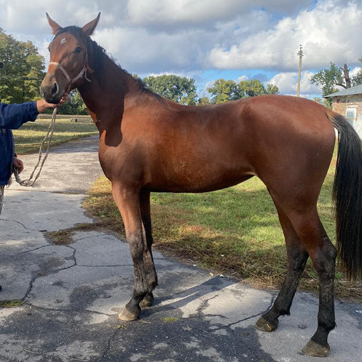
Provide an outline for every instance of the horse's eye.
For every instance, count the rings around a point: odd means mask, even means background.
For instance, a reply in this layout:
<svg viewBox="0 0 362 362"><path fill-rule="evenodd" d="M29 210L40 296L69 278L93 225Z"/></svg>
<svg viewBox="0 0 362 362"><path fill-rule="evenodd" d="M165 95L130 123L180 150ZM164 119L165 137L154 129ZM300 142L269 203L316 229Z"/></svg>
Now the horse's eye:
<svg viewBox="0 0 362 362"><path fill-rule="evenodd" d="M77 53L83 52L82 51L83 49L81 47L77 47L74 52Z"/></svg>

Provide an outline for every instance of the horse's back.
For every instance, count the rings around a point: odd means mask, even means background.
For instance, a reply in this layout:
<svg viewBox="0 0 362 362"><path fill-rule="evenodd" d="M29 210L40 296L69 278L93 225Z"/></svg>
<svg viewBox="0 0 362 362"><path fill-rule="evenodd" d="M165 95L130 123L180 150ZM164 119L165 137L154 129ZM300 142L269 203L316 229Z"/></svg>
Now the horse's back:
<svg viewBox="0 0 362 362"><path fill-rule="evenodd" d="M294 174L300 177L307 172L313 171L310 165L314 164L318 167L326 168L324 160L330 158L333 149L334 137L333 127L326 116L327 109L314 102L293 97L275 96L262 96L221 104L202 107L185 107L173 103L156 101L147 107L136 107L128 112L122 121L121 130L123 139L117 150L112 151L123 155L122 163L118 155L119 162L125 175L142 174L143 182L152 191L193 192L210 191L234 185L255 175L261 178L270 188L274 180L286 176L284 171L300 166Z"/></svg>
<svg viewBox="0 0 362 362"><path fill-rule="evenodd" d="M172 177L180 180L179 174L190 181L185 189L204 190L215 189L236 184L255 174L268 183L271 175L280 178L281 169L289 169L300 163L299 177L306 172L306 168L313 172L312 164L325 169L329 163L334 142L334 133L333 128L326 115L327 109L314 102L293 97L273 96L252 98L208 107L179 108L175 111L168 114L167 126L158 131L164 140L161 145L162 153L157 155L158 164L162 159L162 164Z"/></svg>

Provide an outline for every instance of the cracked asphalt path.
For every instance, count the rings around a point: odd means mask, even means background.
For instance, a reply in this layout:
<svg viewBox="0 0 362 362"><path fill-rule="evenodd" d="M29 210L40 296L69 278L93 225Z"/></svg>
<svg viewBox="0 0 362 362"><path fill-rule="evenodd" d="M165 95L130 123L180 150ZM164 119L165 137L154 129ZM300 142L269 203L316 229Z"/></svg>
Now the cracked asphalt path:
<svg viewBox="0 0 362 362"><path fill-rule="evenodd" d="M16 308L0 308L0 362L64 362L87 361L91 362L112 361L218 361L295 362L316 360L298 354L315 330L319 303L315 297L306 293L297 293L290 317L281 318L278 331L269 334L256 331L253 326L259 316L271 306L277 293L254 289L231 279L215 276L197 267L180 263L155 252L155 261L159 277L159 286L155 292L155 305L142 311L142 320L125 324L116 317L131 295L133 280L133 268L127 245L113 234L99 231L82 231L75 234L71 245L53 245L46 232L68 229L80 223L93 223L80 206L87 190L96 177L101 175L97 154L97 136L53 148L36 187L26 188L14 184L5 191L5 204L0 220L0 282L3 286L0 296L0 301L22 301ZM331 355L324 361L356 362L362 359L362 305L336 302L337 329L330 333ZM22 156L29 174L36 161L37 155Z"/></svg>

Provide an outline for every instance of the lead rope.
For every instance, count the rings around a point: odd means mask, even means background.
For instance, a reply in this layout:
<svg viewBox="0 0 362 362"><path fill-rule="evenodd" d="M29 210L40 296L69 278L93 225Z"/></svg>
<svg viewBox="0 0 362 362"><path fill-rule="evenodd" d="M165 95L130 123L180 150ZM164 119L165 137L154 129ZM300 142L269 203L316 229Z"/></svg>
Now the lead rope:
<svg viewBox="0 0 362 362"><path fill-rule="evenodd" d="M17 184L18 182L22 186L33 186L36 181L40 175L44 164L48 156L49 152L50 145L53 135L55 126L55 122L57 110L57 108L54 108L50 125L49 125L47 133L43 141L42 142L39 150L38 161L34 168L28 180L21 180L18 173L18 169L14 168L14 173ZM46 151L45 155L42 160L43 148L44 144L46 144ZM40 164L40 167L33 181L34 176L35 172Z"/></svg>

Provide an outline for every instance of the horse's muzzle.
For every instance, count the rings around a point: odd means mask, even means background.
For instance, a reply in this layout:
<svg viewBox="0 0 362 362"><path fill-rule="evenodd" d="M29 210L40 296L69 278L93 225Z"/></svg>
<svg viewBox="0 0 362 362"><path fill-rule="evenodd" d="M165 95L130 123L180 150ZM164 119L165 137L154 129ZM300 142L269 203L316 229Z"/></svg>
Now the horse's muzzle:
<svg viewBox="0 0 362 362"><path fill-rule="evenodd" d="M41 95L48 103L57 104L59 103L65 91L64 85L60 84L56 79L54 75L50 74L47 74L43 81L41 85L40 92Z"/></svg>
<svg viewBox="0 0 362 362"><path fill-rule="evenodd" d="M40 89L40 93L41 97L45 99L48 103L57 104L59 103L62 97L62 93L59 91L59 87L57 83L53 83L52 85L48 86L44 86L42 85Z"/></svg>

